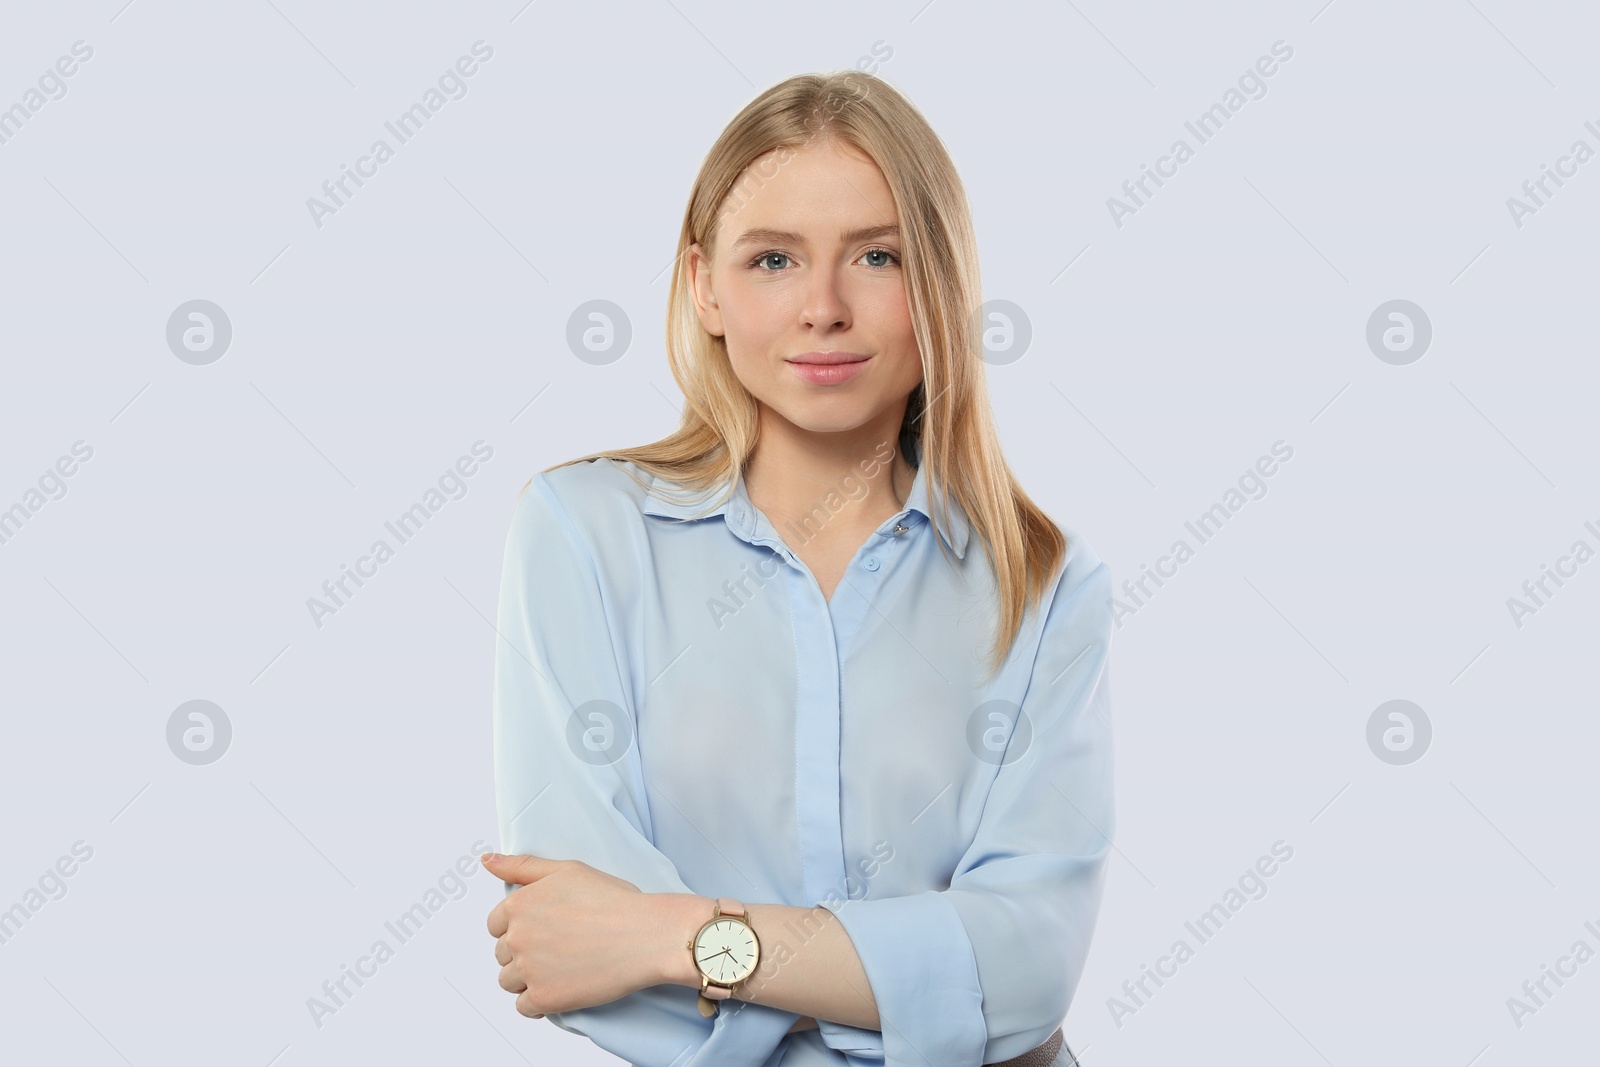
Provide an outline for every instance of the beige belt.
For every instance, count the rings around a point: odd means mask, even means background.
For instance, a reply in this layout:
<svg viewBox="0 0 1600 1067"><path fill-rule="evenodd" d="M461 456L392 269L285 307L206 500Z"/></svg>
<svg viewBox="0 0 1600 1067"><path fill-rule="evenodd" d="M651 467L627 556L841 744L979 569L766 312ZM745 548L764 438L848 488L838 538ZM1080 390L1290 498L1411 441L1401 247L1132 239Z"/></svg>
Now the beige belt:
<svg viewBox="0 0 1600 1067"><path fill-rule="evenodd" d="M1049 1067L1057 1057L1064 1040L1062 1029L1058 1027L1044 1043L1034 1049L1013 1058L985 1067Z"/></svg>

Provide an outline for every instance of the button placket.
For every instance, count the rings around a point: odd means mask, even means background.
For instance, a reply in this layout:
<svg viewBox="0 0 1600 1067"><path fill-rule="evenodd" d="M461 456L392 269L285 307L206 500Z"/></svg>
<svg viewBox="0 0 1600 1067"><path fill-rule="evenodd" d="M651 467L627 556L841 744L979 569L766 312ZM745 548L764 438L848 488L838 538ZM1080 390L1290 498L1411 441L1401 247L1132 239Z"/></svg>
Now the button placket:
<svg viewBox="0 0 1600 1067"><path fill-rule="evenodd" d="M895 526L886 533L880 530L877 536L880 544L875 554L864 557L861 562L864 569L870 572L878 572L885 561L879 557L891 553L898 547L900 536L908 531L911 527L897 521Z"/></svg>

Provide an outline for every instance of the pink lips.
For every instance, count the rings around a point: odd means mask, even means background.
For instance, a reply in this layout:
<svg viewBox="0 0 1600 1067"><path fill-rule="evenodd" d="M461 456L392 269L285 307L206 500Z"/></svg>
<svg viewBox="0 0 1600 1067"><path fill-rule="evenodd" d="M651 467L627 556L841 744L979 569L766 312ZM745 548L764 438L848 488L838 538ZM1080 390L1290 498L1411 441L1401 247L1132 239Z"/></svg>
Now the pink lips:
<svg viewBox="0 0 1600 1067"><path fill-rule="evenodd" d="M849 352L835 351L805 353L787 360L801 379L814 384L838 384L854 378L863 371L870 357Z"/></svg>

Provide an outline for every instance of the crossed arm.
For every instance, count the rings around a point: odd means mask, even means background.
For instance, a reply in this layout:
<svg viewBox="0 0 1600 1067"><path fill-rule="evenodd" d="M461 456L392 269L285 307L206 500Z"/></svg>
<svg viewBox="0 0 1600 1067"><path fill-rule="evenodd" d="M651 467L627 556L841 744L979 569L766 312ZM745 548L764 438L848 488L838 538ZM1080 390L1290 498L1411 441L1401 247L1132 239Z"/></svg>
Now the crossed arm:
<svg viewBox="0 0 1600 1067"><path fill-rule="evenodd" d="M501 987L517 995L516 1009L527 1017L597 1006L655 984L669 983L699 989L700 979L687 942L713 911L711 898L685 893L644 893L632 884L578 861L488 854L483 860L488 871L522 887L492 908L487 927L495 940ZM747 918L762 941L762 961L753 975L735 989L735 998L801 1014L790 1032L817 1027L818 1018L873 1031L880 1028L878 1008L860 958L837 917L829 909L746 902Z"/></svg>

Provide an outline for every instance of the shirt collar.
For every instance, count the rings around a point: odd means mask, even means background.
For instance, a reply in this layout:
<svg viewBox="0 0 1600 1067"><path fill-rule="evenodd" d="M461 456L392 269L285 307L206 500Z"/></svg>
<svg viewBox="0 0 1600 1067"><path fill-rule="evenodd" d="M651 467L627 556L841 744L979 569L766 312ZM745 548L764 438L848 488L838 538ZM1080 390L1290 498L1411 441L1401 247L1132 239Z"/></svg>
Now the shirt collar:
<svg viewBox="0 0 1600 1067"><path fill-rule="evenodd" d="M722 515L728 526L744 540L779 536L750 502L742 473L736 470L732 476L699 495L660 476L652 476L642 510L647 515L678 519L708 519ZM880 526L878 531L886 533L913 513L921 521L932 521L928 467L918 467L904 508ZM969 537L969 524L961 505L951 497L947 527L941 530L945 541L958 558L963 558ZM708 502L722 497L722 502L708 511L703 510Z"/></svg>

